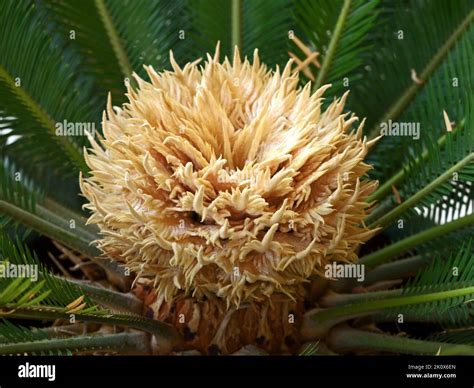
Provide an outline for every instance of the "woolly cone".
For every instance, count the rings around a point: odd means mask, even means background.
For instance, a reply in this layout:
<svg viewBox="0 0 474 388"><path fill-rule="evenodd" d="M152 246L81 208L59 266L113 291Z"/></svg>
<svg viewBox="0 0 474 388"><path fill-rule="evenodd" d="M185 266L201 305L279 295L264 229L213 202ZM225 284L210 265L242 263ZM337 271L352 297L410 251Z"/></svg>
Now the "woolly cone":
<svg viewBox="0 0 474 388"><path fill-rule="evenodd" d="M108 256L125 264L145 283L151 283L155 297L152 307L158 317L165 318L162 311L187 296L195 302L212 301L219 306L221 321L229 309L246 304L274 306L273 299L297 304L303 297L303 285L311 275L324 275L324 266L332 261L351 262L357 258L356 249L373 234L363 223L369 205L364 201L377 185L364 177L370 166L363 162L370 145L362 136L362 122L355 131L351 129L357 118L343 112L347 93L323 111L322 95L330 85L323 86L312 94L310 84L300 89L297 75L291 73L291 60L283 70L270 71L260 62L256 50L252 64L246 59L242 62L236 49L232 64L227 58L219 64L217 48L214 58L208 55L205 66L199 67L196 61L179 68L171 54L172 71L157 73L151 66L145 67L151 82L147 82L134 75L138 86L136 90L128 87L128 102L121 108L113 107L110 99L102 122L104 136L100 145L91 137L92 148L85 152L86 161L91 170L90 177L81 178L81 190L90 203L84 206L92 212L88 222L98 224L102 236L97 245Z"/></svg>

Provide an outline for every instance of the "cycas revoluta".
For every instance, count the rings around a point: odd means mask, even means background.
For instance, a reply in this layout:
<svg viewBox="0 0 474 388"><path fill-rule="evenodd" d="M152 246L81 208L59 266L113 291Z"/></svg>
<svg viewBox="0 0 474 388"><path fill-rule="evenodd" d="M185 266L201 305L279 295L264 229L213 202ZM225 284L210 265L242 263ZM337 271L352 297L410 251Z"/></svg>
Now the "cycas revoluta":
<svg viewBox="0 0 474 388"><path fill-rule="evenodd" d="M472 192L474 149L473 11L470 1L411 1L389 5L381 1L184 1L85 1L71 6L58 0L7 2L0 3L0 143L3 161L0 167L0 260L11 265L39 265L38 281L0 277L0 315L8 320L0 325L0 354L35 353L178 353L189 348L204 353L233 353L250 344L245 352L294 353L347 353L474 354L474 338L472 334L474 283ZM325 270L327 264L363 265L365 278L328 279ZM381 125L390 121L419 125L418 136L379 136ZM94 124L98 135L88 138L55 131L60 123ZM194 61L215 49L218 40L225 60L219 61L219 50L202 65ZM41 330L30 330L17 324L16 318L33 320ZM412 322L425 324L426 335L419 339ZM64 325L60 332L39 322L56 321ZM52 241L48 250L36 243ZM68 322L71 313L79 323Z"/></svg>
<svg viewBox="0 0 474 388"><path fill-rule="evenodd" d="M189 297L197 302L193 309L199 309L199 302L205 302L215 311L216 322L206 319L206 333L212 340L226 315L230 327L239 314L225 311L251 302L251 309L262 310L262 316L254 320L254 337L271 338L282 345L284 337L273 334L272 322L266 322L265 315L283 317L305 298L303 286L313 274L323 276L325 265L331 261L351 262L357 259L356 249L374 233L363 226L369 204L365 200L377 185L363 177L369 168L363 161L370 144L361 139L363 125L351 132L352 124L358 119L343 111L346 95L322 110L322 96L328 85L311 94L310 83L301 89L298 84L298 75L291 72L292 60L281 71L269 72L255 51L252 65L248 60L242 62L236 47L232 64L227 57L223 64L219 64L219 48L200 70L196 61L180 68L171 56L172 72L156 73L152 67L147 68L151 84L136 76L138 88L128 87L129 102L115 113L110 102L103 128L103 149L91 138L93 149L85 155L92 176L82 182L82 191L91 203L85 206L94 212L88 222L98 224L103 236L98 246L108 256L123 262L138 275L138 280L151 279L158 296L152 306L158 318L167 319L174 302ZM235 326L223 336L239 337L239 327Z"/></svg>

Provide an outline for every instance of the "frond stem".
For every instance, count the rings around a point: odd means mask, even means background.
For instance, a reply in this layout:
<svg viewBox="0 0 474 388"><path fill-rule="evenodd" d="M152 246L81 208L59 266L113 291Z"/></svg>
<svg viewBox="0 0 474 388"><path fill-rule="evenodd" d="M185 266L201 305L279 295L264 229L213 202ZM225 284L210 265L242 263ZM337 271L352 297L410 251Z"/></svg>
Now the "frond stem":
<svg viewBox="0 0 474 388"><path fill-rule="evenodd" d="M431 193L442 184L453 177L454 173L459 171L469 164L474 161L474 153L471 153L428 184L422 189L377 220L373 221L369 224L369 228L381 227L385 227L407 210L411 208L423 198Z"/></svg>
<svg viewBox="0 0 474 388"><path fill-rule="evenodd" d="M0 66L0 78L5 80L9 88L32 114L41 125L50 132L50 136L55 139L58 144L70 158L74 165L78 167L79 170L85 172L89 171L84 159L80 151L74 144L70 142L66 136L56 136L56 128L54 120L49 115L22 87L17 87L13 78L6 69Z"/></svg>
<svg viewBox="0 0 474 388"><path fill-rule="evenodd" d="M468 296L474 294L474 286L470 286L462 288L437 292L414 295L404 295L396 297L390 297L382 299L371 300L333 307L325 309L317 309L309 311L305 315L302 331L304 339L311 339L320 338L326 334L330 328L342 322L384 310L403 306L414 305L434 302L442 300Z"/></svg>
<svg viewBox="0 0 474 388"><path fill-rule="evenodd" d="M231 19L231 29L232 27L231 33L232 45L231 49L233 50L236 45L242 53L241 41L242 31L242 7L241 0L232 0Z"/></svg>
<svg viewBox="0 0 474 388"><path fill-rule="evenodd" d="M112 325L129 327L148 332L156 337L162 344L165 348L171 348L180 342L180 335L169 325L160 321L134 315L124 314L98 313L69 313L63 308L44 306L34 306L22 308L17 308L17 306L8 304L0 308L0 316L4 316L10 318L14 318L32 320L50 320L62 319L69 320L73 314L77 321L91 322Z"/></svg>
<svg viewBox="0 0 474 388"><path fill-rule="evenodd" d="M408 167L404 166L396 173L367 198L367 202L379 201L386 196L391 192L392 186L395 187L402 181L411 170L412 169ZM429 151L425 149L420 156L415 159L413 163L414 166L418 166L427 159L429 155ZM445 133L439 137L437 143L439 149L442 149L446 143L447 133ZM464 119L460 124L453 129L453 135L464 128Z"/></svg>
<svg viewBox="0 0 474 388"><path fill-rule="evenodd" d="M455 344L414 339L354 329L346 325L341 325L331 330L329 334L328 343L331 350L341 353L345 353L353 351L368 350L387 351L393 353L398 353L416 355L474 355L474 346L470 345Z"/></svg>
<svg viewBox="0 0 474 388"><path fill-rule="evenodd" d="M0 344L0 354L4 355L19 354L47 354L51 352L66 351L84 352L91 351L113 351L122 354L151 354L150 342L145 333L117 333L119 334L101 335L91 335L66 338L51 338L40 340L15 343Z"/></svg>
<svg viewBox="0 0 474 388"><path fill-rule="evenodd" d="M365 256L360 259L358 263L363 264L367 267L372 267L390 259L397 255L425 242L438 237L452 232L458 229L474 224L474 214L470 214L448 223L430 228L401 240L393 244Z"/></svg>
<svg viewBox="0 0 474 388"><path fill-rule="evenodd" d="M112 18L108 10L104 0L95 0L96 7L103 22L112 46L114 52L117 58L120 68L122 72L125 77L131 77L133 70L129 60L124 46L117 30L115 26Z"/></svg>
<svg viewBox="0 0 474 388"><path fill-rule="evenodd" d="M391 106L383 117L372 129L368 134L368 138L372 139L378 136L380 132L380 124L389 120L393 120L397 119L414 98L418 92L422 89L429 78L439 66L449 52L454 46L460 37L469 26L474 18L474 11L471 11L455 30L452 33L445 42L434 55L420 74L419 77L423 82L422 83L414 82L410 85L396 102Z"/></svg>
<svg viewBox="0 0 474 388"><path fill-rule="evenodd" d="M57 223L58 216L48 210L40 205L36 204L36 214L31 213L8 202L0 200L0 212L20 222L26 226L40 233L45 236L57 241L91 258L91 260L103 268L109 275L115 278L123 278L123 271L115 261L99 257L101 253L95 246L91 245L92 239L90 232L82 230L80 226L76 226L73 233L64 223Z"/></svg>
<svg viewBox="0 0 474 388"><path fill-rule="evenodd" d="M351 7L351 0L345 0L343 4L335 27L333 33L329 46L320 69L314 86L315 90L322 86L322 82L323 83L332 64L332 61L336 51L343 29Z"/></svg>

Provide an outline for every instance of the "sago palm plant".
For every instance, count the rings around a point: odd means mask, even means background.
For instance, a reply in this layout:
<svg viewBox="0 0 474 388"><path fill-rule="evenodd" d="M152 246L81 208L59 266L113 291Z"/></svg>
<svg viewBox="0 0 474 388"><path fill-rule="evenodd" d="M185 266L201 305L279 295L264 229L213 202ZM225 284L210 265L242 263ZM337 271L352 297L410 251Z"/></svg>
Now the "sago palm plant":
<svg viewBox="0 0 474 388"><path fill-rule="evenodd" d="M0 1L0 221L0 354L391 354L474 355L473 179L474 175L474 9L472 1L251 0L81 0Z"/></svg>

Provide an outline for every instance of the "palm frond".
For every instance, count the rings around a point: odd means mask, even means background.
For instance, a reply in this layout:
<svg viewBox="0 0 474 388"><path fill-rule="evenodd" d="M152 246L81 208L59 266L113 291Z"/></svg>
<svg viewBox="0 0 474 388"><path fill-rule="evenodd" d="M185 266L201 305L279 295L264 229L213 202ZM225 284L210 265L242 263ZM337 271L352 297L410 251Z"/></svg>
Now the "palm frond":
<svg viewBox="0 0 474 388"><path fill-rule="evenodd" d="M425 355L474 355L474 346L467 344L455 344L446 342L422 340L412 338L405 336L397 336L384 334L362 330L354 329L347 326L341 326L331 331L329 338L329 342L332 348L339 352L346 353L365 351L377 351L388 352L398 354Z"/></svg>
<svg viewBox="0 0 474 388"><path fill-rule="evenodd" d="M407 296L436 291L445 290L451 290L460 287L468 287L474 285L474 258L471 241L463 246L456 254L452 254L446 259L439 255L435 257L427 267L420 271L414 278L410 280L402 290L402 295ZM427 317L436 322L446 327L456 327L465 325L470 323L474 315L473 295L466 295L456 298L439 300L429 303L397 307L395 314L404 314L404 321L419 321ZM391 316L390 312L386 313Z"/></svg>
<svg viewBox="0 0 474 388"><path fill-rule="evenodd" d="M38 280L43 281L45 286L52 293L43 301L51 306L64 306L82 297L86 305L93 306L94 304L84 292L76 285L64 279L54 276L39 260L35 253L31 252L27 246L18 241L14 242L0 235L0 259L6 263L23 266L35 267L37 272Z"/></svg>
<svg viewBox="0 0 474 388"><path fill-rule="evenodd" d="M413 228L419 232L405 236L405 232L403 232L403 238L397 241L393 241L388 245L375 251L369 253L360 258L359 262L369 267L372 267L381 264L382 262L389 261L398 256L407 252L413 252L414 248L425 247L429 244L436 244L443 240L444 236L453 235L456 233L461 236L464 233L469 236L472 230L474 223L474 214L469 214L441 225L436 225L426 228L419 228L419 225L410 224L410 229ZM433 221L426 220L428 223ZM448 243L448 247L452 246Z"/></svg>
<svg viewBox="0 0 474 388"><path fill-rule="evenodd" d="M79 185L77 176L71 175L70 177L61 175L59 171L53 171L49 166L38 164L33 165L21 159L15 152L15 148L6 147L3 151L4 156L3 161L6 170L15 173L15 177L21 177L21 181L28 187L36 192L40 202L44 199L45 203L54 204L70 209L70 212L80 212L84 200L78 195ZM66 213L59 212L61 215Z"/></svg>
<svg viewBox="0 0 474 388"><path fill-rule="evenodd" d="M8 204L15 206L28 212L35 213L37 200L43 198L43 193L37 190L26 177L23 176L21 171L16 171L4 163L0 163L0 206L5 206ZM16 229L20 223L18 220L8 216L3 211L0 215L0 224L1 228L5 228L9 224L13 224Z"/></svg>
<svg viewBox="0 0 474 388"><path fill-rule="evenodd" d="M25 319L70 319L72 313L79 320L108 324L125 325L149 332L166 341L174 342L178 340L176 333L166 324L134 314L116 314L96 304L93 298L97 296L102 302L107 299L103 293L94 293L88 294L91 290L87 287L83 288L79 285L53 275L42 265L36 256L25 246L19 242L14 243L3 237L0 241L0 262L5 276L0 276L0 316ZM17 276L8 276L8 265L15 265L15 269L23 265L24 275L36 273L37 277Z"/></svg>
<svg viewBox="0 0 474 388"><path fill-rule="evenodd" d="M121 325L149 332L165 343L175 344L180 339L175 331L165 323L131 314L116 314L95 305L89 306L83 302L84 296L71 301L67 305L59 302L62 294L56 290L54 294L47 286L45 280L34 282L31 278L23 277L3 277L0 281L1 290L0 295L0 316L12 319L52 320L61 319L69 320L73 315L75 320L113 325Z"/></svg>
<svg viewBox="0 0 474 388"><path fill-rule="evenodd" d="M71 338L63 337L57 338L53 338L44 331L36 329L32 330L5 320L0 325L0 354L15 355L19 354L38 355L69 355L86 352L129 353L150 353L148 341L144 333L122 333L110 335L84 335Z"/></svg>
<svg viewBox="0 0 474 388"><path fill-rule="evenodd" d="M47 165L66 176L75 175L81 170L88 171L81 153L81 148L85 140L84 136L57 135L57 124L65 121L73 123L91 122L94 99L90 92L90 82L81 75L76 58L45 31L46 19L30 1L19 2L7 0L0 4L0 49L2 53L0 60L0 110L6 115L2 117L2 126L10 128L12 132L2 135L2 144L5 144L5 137L20 136L17 140L8 146L11 150L8 156L31 166L38 164Z"/></svg>
<svg viewBox="0 0 474 388"><path fill-rule="evenodd" d="M194 43L193 50L194 57L201 57L206 53L213 53L218 42L220 42L220 49L222 54L230 57L233 51L232 45L231 22L232 4L231 0L196 0L187 3L190 19L191 26L190 37Z"/></svg>
<svg viewBox="0 0 474 388"><path fill-rule="evenodd" d="M422 292L412 295L401 295L399 289L392 292L373 292L360 295L353 295L344 302L340 301L335 307L331 307L324 309L314 309L306 313L302 329L303 337L308 340L319 338L326 336L329 330L336 325L351 319L362 317L386 311L391 312L405 308L408 306L423 305L423 306L437 302L459 300L470 301L474 293L474 287L471 282L467 285L456 288L445 290L444 291L440 285L439 290L434 287L432 292Z"/></svg>
<svg viewBox="0 0 474 388"><path fill-rule="evenodd" d="M460 321L463 317L472 318L472 304L474 293L474 265L471 241L446 261L434 260L429 267L420 271L418 275L401 290L385 291L351 295L347 298L339 298L336 306L325 309L317 309L306 314L304 330L307 339L316 338L326 334L331 327L352 318L360 317L370 314L387 314L390 318L395 314L409 313L411 317L418 315L438 313L440 317L450 325L457 325L466 323ZM449 316L450 309L454 309L454 314ZM442 314L448 314L447 320Z"/></svg>
<svg viewBox="0 0 474 388"><path fill-rule="evenodd" d="M312 356L316 354L317 354L318 350L319 344L318 342L310 342L300 351L299 355L302 356Z"/></svg>
<svg viewBox="0 0 474 388"><path fill-rule="evenodd" d="M97 304L117 310L122 311L138 313L142 311L142 303L130 295L99 287L71 279L62 278L52 273L38 258L35 252L32 252L27 245L18 241L13 241L0 233L0 260L4 260L16 265L22 265L33 266L38 269L37 274L39 280L44 280L46 287L52 291L54 299L50 297L45 300L52 306L57 306L69 304L72 301L82 298L83 302L90 306Z"/></svg>
<svg viewBox="0 0 474 388"><path fill-rule="evenodd" d="M305 40L310 41L314 49L322 54L322 60L321 67L317 73L315 89L326 83L330 83L334 86L329 90L329 97L340 95L342 91L350 88L362 79L364 59L371 47L368 37L376 24L378 0L366 1L353 0L316 2L308 0L294 2L296 22L303 32Z"/></svg>
<svg viewBox="0 0 474 388"><path fill-rule="evenodd" d="M190 16L191 30L190 35L194 43L193 51L195 57L203 57L205 53L210 53L214 52L217 42L220 42L220 51L225 56L232 57L234 45L238 45L241 55L251 57L255 49L258 49L260 58L271 67L285 64L288 59L288 50L291 42L289 34L293 27L290 9L290 0L278 0L270 2L263 1L217 0L196 0L188 2ZM272 15L271 19L267 15Z"/></svg>
<svg viewBox="0 0 474 388"><path fill-rule="evenodd" d="M469 239L467 244L460 243L461 248L454 254L449 255L447 259L442 255L438 254L431 258L430 264L419 271L415 277L409 280L401 291L401 295L410 296L430 292L455 289L459 287L468 287L474 283L474 269L472 243ZM474 308L472 296L464 295L458 298L438 300L430 303L409 305L398 307L392 311L389 310L374 316L375 321L387 321L396 322L400 313L403 315L404 322L435 322L444 327L462 327L471 324L474 316Z"/></svg>
<svg viewBox="0 0 474 388"><path fill-rule="evenodd" d="M374 176L385 181L396 172L394 165L385 163L386 159L403 155L404 163L403 170L408 171L415 166L429 166L435 152L447 146L446 136L459 139L466 138L467 146L472 145L472 122L467 124L467 117L472 114L472 89L474 85L474 78L470 69L471 65L471 59L474 54L474 27L471 22L471 27L467 28L447 55L445 61L437 71L427 80L423 81L423 87L404 112L400 115L398 123L406 123L413 127L418 126L418 137L414 139L415 135L387 136L383 137L372 152L369 160L377 166ZM446 119L452 122L454 129L453 133L446 134L447 130ZM458 144L462 147L454 150L463 154L462 142ZM389 119L383 122L387 125L396 118ZM398 187L398 182L390 181L394 184ZM381 129L379 125L378 129L379 133Z"/></svg>
<svg viewBox="0 0 474 388"><path fill-rule="evenodd" d="M436 341L459 344L465 344L474 345L474 328L469 328L465 329L450 330L432 335L430 337L431 340Z"/></svg>
<svg viewBox="0 0 474 388"><path fill-rule="evenodd" d="M169 50L173 49L177 58L187 60L188 42L185 35L189 28L184 10L185 6L184 0L175 1L165 0L114 1L100 0L92 0L69 2L54 0L40 1L40 6L46 9L52 23L52 31L60 35L70 49L80 54L82 68L93 80L102 103L101 108L105 108L106 94L111 91L115 104L124 103L124 78L130 78L133 71L144 77L143 64L152 65L159 71L169 67ZM74 39L69 39L73 33Z"/></svg>
<svg viewBox="0 0 474 388"><path fill-rule="evenodd" d="M38 305L47 298L51 291L44 288L45 281L42 281L36 284L30 278L15 277L17 278L4 277L0 282L3 290L0 294L0 306L3 307L8 306L12 309L21 308L26 308L33 305ZM8 263L2 262L3 272L6 272L6 270Z"/></svg>
<svg viewBox="0 0 474 388"><path fill-rule="evenodd" d="M366 93L361 94L354 107L356 112L368 118L367 127L370 133L379 133L378 123L390 120L397 120L400 115L419 93L439 68L449 62L453 64L449 57L450 52L464 35L472 22L473 14L471 1L446 2L441 0L425 1L409 0L411 1L387 5L394 8L392 12L386 13L377 45L377 50L373 52L372 61L368 64L370 69L364 78L364 82ZM418 76L412 78L412 69ZM417 78L422 81L417 82Z"/></svg>
<svg viewBox="0 0 474 388"><path fill-rule="evenodd" d="M93 257L99 255L98 250L89 244L97 238L95 231L85 225L85 221L80 219L74 219L74 229L71 229L71 219L67 218L68 214L63 215L55 213L44 206L45 198L42 192L37 190L21 172L11 170L8 165L0 164L0 180L3 184L0 188L0 222L3 228L10 223L17 227L21 224L27 231L32 230L63 243L67 246Z"/></svg>
<svg viewBox="0 0 474 388"><path fill-rule="evenodd" d="M406 212L425 207L433 214L436 207L442 207L445 211L451 211L461 203L466 212L472 196L469 182L474 181L474 128L473 124L474 110L469 115L465 129L455 133L447 132L443 146L439 146L439 141L427 142L425 161L420 164L413 155L405 166L405 178L399 185L397 189L400 198L402 198L402 203L389 212L386 210L395 205L395 199L392 195L386 199L380 206L385 214L377 220L373 220L373 225L379 225L384 226L401 216ZM415 150L420 148L414 146ZM474 106L474 99L471 105Z"/></svg>
<svg viewBox="0 0 474 388"><path fill-rule="evenodd" d="M117 102L123 101L123 80L125 76L123 75L111 44L107 38L107 32L99 13L94 0L67 2L55 0L38 1L38 6L45 9L51 31L59 37L73 50L77 51L81 56L81 68L92 77L99 95L104 100L107 92L110 91Z"/></svg>
<svg viewBox="0 0 474 388"><path fill-rule="evenodd" d="M449 256L452 252L456 252L474 233L474 225L468 225L468 226L449 232L440 235L426 240L408 250L407 252L420 255L424 257L431 256L437 253ZM404 220L404 229L398 229L398 226L393 226L391 234L393 243L397 242L418 234L426 230L431 230L439 225L432 219L421 216L412 216Z"/></svg>
<svg viewBox="0 0 474 388"><path fill-rule="evenodd" d="M472 241L461 247L457 253L451 255L449 259L441 262L440 258L432 261L429 267L419 272L415 278L407 283L403 290L405 295L415 294L421 290L426 290L433 286L438 287L444 285L444 286L469 284L474 283L474 265L472 249Z"/></svg>
<svg viewBox="0 0 474 388"><path fill-rule="evenodd" d="M257 48L262 61L271 67L278 65L283 66L288 60L288 51L291 41L289 34L293 27L290 9L290 0L277 0L269 2L263 1L247 1L243 1L242 10L242 48L241 52L245 55L250 57Z"/></svg>
<svg viewBox="0 0 474 388"><path fill-rule="evenodd" d="M119 2L107 0L98 0L108 12L117 34L117 38L108 30L108 35L113 46L114 39L120 39L121 43L117 42L114 44L121 44L130 66L131 70L144 77L143 63L152 65L160 71L169 67L169 50L173 49L178 60L187 54L189 46L188 40L180 38L180 32L186 31L188 27L186 19L182 13L184 2L167 0L153 1L144 0ZM114 48L117 58L121 56L116 48ZM123 73L127 74L124 68Z"/></svg>
<svg viewBox="0 0 474 388"><path fill-rule="evenodd" d="M28 341L43 340L49 338L48 334L41 330L36 330L32 331L22 326L13 324L7 320L3 320L0 324L0 344L12 343Z"/></svg>

